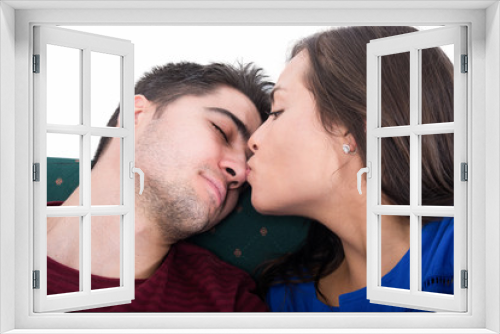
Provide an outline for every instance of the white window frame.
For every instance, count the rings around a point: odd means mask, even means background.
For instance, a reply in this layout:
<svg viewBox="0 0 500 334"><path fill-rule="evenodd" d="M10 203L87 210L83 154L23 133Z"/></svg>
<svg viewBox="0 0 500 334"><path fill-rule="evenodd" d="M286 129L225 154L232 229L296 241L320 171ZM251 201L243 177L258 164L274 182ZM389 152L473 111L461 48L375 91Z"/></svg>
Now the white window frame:
<svg viewBox="0 0 500 334"><path fill-rule="evenodd" d="M373 40L367 45L367 164L370 169L367 186L367 297L371 302L388 305L415 308L428 311L434 310L464 312L467 308L467 290L461 287L461 270L467 270L467 239L466 235L467 221L467 182L461 180L461 163L467 163L467 135L466 126L467 104L467 76L469 71L462 73L462 55L467 55L466 26L450 26ZM454 294L450 295L426 292L422 290L422 216L433 217L453 217L454 245ZM422 73L422 50L447 45L453 45L454 105L454 122L430 124L422 124ZM454 206L423 206L421 169L422 159L422 135L454 133ZM410 238L410 281L409 290L391 288L382 286L381 258L382 238L381 231L382 215L408 216L409 220ZM382 106L381 95L382 57L406 52L409 53L409 80L410 84L409 107L409 124L402 124L398 126L382 127ZM408 136L410 145L409 176L410 192L408 205L382 205L382 174L381 148L382 138L391 138L400 136Z"/></svg>
<svg viewBox="0 0 500 334"><path fill-rule="evenodd" d="M72 311L128 303L135 297L135 181L133 171L135 148L134 110L133 106L134 86L134 45L129 41L50 26L34 26L34 53L39 57L37 72L33 74L34 90L34 162L39 164L38 181L33 184L34 202L34 271L38 272L38 286L34 291L34 312ZM47 104L48 44L78 50L80 61L77 69L81 74L80 81L79 124L73 125L47 124ZM48 217L74 217L79 220L79 291L47 296L47 221ZM72 207L47 207L47 134L79 135L79 205ZM120 217L120 285L114 288L91 290L91 221L93 215L112 215ZM96 127L91 125L91 85L92 51L116 56L120 63L120 128ZM120 201L114 205L91 205L91 139L92 135L102 137L120 138Z"/></svg>
<svg viewBox="0 0 500 334"><path fill-rule="evenodd" d="M35 1L4 1L0 3L0 139L0 213L1 217L0 278L0 331L15 333L70 332L82 327L93 333L122 331L144 333L147 328L161 332L201 333L205 328L217 333L249 332L302 333L308 332L392 333L491 333L500 332L500 290L499 286L500 222L500 151L499 119L500 99L500 10L497 1L437 1L428 2L407 1L401 2L375 1L293 1L194 2L186 1L144 2L85 1L71 2ZM468 142L469 160L469 203L468 216L470 244L468 251L469 266L468 313L412 314L338 314L125 314L57 314L39 315L32 313L31 264L27 259L33 239L29 237L33 221L30 178L32 149L32 107L29 100L32 95L30 76L31 32L33 24L91 25L104 23L130 25L136 24L249 25L357 25L402 24L416 26L443 24L465 24L469 27L470 55L470 68L475 70L469 77L469 100L468 131L471 135ZM145 329L130 330L141 326ZM145 9L140 11L129 7Z"/></svg>

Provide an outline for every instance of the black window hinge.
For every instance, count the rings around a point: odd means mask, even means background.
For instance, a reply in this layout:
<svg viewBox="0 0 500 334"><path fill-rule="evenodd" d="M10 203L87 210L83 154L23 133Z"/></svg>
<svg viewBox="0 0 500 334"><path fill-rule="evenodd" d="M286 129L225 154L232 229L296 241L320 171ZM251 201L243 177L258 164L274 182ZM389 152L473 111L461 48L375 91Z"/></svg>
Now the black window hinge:
<svg viewBox="0 0 500 334"><path fill-rule="evenodd" d="M461 55L461 73L468 73L468 55Z"/></svg>
<svg viewBox="0 0 500 334"><path fill-rule="evenodd" d="M40 164L38 163L34 163L33 166L33 181L38 182L40 181Z"/></svg>
<svg viewBox="0 0 500 334"><path fill-rule="evenodd" d="M33 289L40 289L40 271L38 270L34 270L33 273Z"/></svg>
<svg viewBox="0 0 500 334"><path fill-rule="evenodd" d="M468 271L466 270L462 270L461 273L461 288L464 289L468 288Z"/></svg>
<svg viewBox="0 0 500 334"><path fill-rule="evenodd" d="M40 73L40 55L36 54L34 55L33 56L33 73Z"/></svg>
<svg viewBox="0 0 500 334"><path fill-rule="evenodd" d="M466 163L461 163L461 181L468 181L468 164Z"/></svg>

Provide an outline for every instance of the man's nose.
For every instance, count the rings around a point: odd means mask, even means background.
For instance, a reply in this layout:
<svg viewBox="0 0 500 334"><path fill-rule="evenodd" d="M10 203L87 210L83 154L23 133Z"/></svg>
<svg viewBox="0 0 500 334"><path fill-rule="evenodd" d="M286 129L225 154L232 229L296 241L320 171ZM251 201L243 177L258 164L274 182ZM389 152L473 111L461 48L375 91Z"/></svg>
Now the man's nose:
<svg viewBox="0 0 500 334"><path fill-rule="evenodd" d="M244 154L240 157L235 156L229 157L221 162L221 168L226 178L229 189L234 189L238 188L243 185L246 181L246 167L247 169L246 158Z"/></svg>

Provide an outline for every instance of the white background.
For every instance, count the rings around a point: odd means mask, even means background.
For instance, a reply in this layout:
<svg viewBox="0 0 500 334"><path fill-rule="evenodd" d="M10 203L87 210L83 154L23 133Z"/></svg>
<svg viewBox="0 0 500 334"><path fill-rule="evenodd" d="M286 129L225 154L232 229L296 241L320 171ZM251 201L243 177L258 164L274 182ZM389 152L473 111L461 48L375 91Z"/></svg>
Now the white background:
<svg viewBox="0 0 500 334"><path fill-rule="evenodd" d="M212 62L220 62L232 64L252 62L262 68L271 81L276 82L286 62L292 47L297 41L314 33L331 28L323 26L115 26L64 26L63 28L77 30L131 41L135 45L134 65L135 81L155 66L160 66L169 62L190 61L205 64ZM68 80L71 75L71 69L76 67L78 58L70 55L72 50L64 50L60 48L49 61L54 65L49 68L49 93L48 100L49 106L48 123L69 124L78 123L79 117L75 102L79 100L79 91L74 79ZM119 88L118 82L119 78L119 60L107 55L96 55L97 62L92 59L91 122L92 126L105 126L118 104ZM78 143L78 136L49 135L47 139L47 157L79 158ZM92 157L100 138L92 138ZM420 31L434 27L417 27ZM53 93L49 94L52 86Z"/></svg>

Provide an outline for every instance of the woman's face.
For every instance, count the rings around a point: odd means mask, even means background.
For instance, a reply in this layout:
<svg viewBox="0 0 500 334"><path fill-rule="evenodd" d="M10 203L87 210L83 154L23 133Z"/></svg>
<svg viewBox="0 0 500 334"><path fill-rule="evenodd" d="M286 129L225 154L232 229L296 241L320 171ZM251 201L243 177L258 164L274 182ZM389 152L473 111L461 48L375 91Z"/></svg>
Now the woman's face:
<svg viewBox="0 0 500 334"><path fill-rule="evenodd" d="M250 138L249 146L254 154L249 161L248 180L252 187L252 204L261 213L281 215L297 215L315 218L315 213L324 205L332 206L332 200L339 199L338 193L345 186L342 179L345 168L339 168L354 157L343 152L342 144L350 144L348 138L342 135L347 131L339 126L339 136L327 133L320 121L313 93L305 86L305 77L309 64L308 52L302 51L289 62L280 76L273 93L272 113L268 119ZM350 150L354 151L356 147L352 146Z"/></svg>

